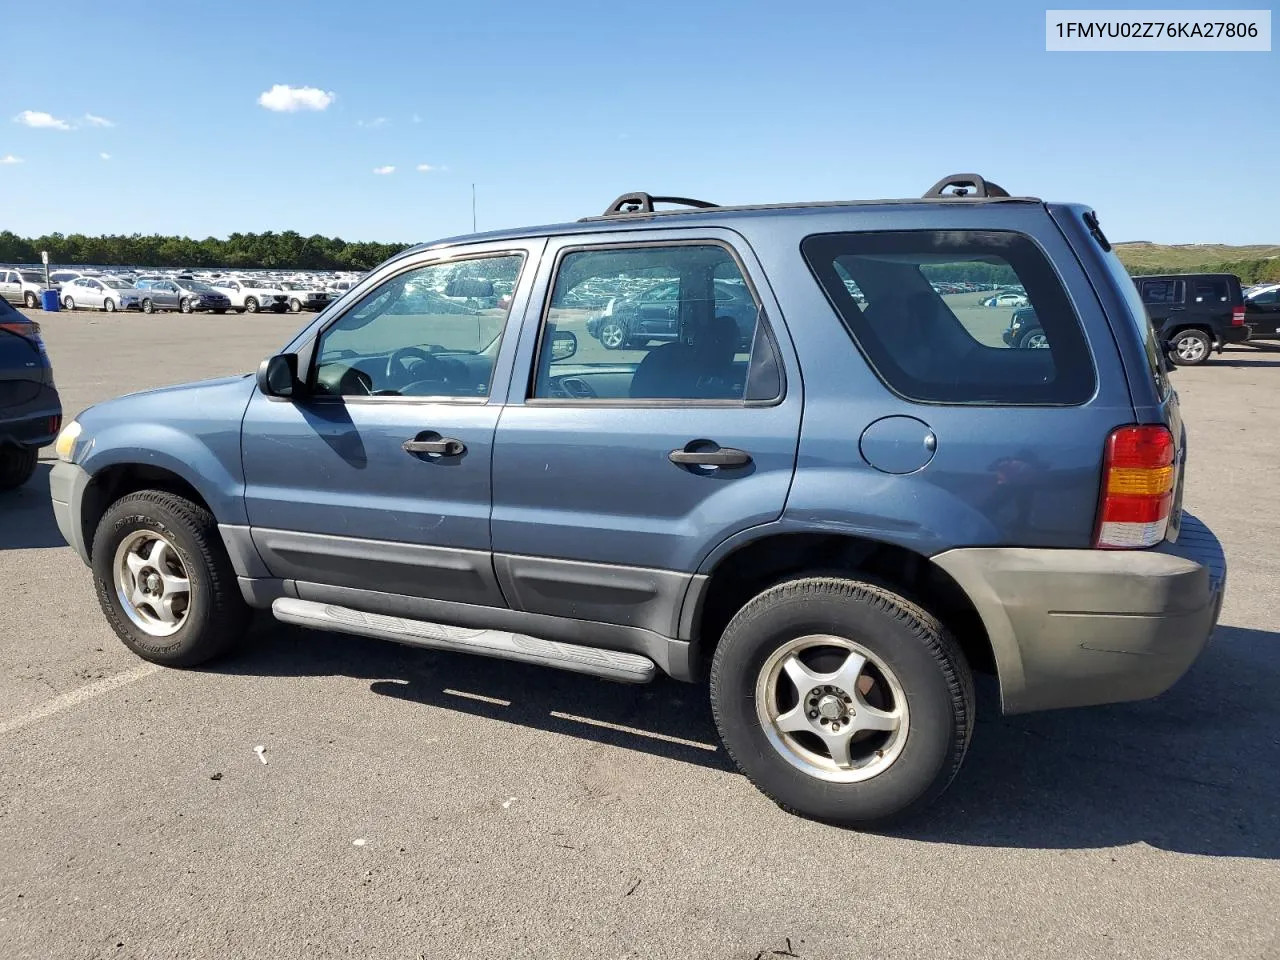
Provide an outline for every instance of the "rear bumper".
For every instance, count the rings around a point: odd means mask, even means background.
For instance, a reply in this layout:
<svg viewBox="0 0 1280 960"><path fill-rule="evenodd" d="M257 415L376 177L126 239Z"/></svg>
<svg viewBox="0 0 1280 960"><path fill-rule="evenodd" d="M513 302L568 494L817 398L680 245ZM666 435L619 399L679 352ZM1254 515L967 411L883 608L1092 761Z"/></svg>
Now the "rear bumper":
<svg viewBox="0 0 1280 960"><path fill-rule="evenodd" d="M932 558L964 588L985 624L995 656L1005 714L1145 699L1169 689L1189 668L1205 646L1218 620L1225 588L1226 564L1221 545L1206 525L1186 513L1177 543L1142 551L969 548L949 551Z"/></svg>
<svg viewBox="0 0 1280 960"><path fill-rule="evenodd" d="M1245 342L1249 339L1250 333L1250 328L1246 325L1239 326L1227 326L1222 329L1221 340L1223 344L1236 344Z"/></svg>

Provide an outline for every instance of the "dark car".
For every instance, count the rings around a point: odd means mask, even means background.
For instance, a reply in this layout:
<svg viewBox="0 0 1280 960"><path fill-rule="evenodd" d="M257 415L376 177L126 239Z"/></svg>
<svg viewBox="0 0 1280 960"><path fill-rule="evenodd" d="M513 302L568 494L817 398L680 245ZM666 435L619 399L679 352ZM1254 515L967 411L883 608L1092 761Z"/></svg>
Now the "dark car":
<svg viewBox="0 0 1280 960"><path fill-rule="evenodd" d="M653 341L674 341L679 339L680 319L680 286L677 280L658 284L630 297L611 299L600 316L588 320L585 330L607 349L638 349ZM719 316L730 316L739 328L739 347L744 350L749 346L756 326L757 308L745 284L719 280L714 280L715 313Z"/></svg>
<svg viewBox="0 0 1280 960"><path fill-rule="evenodd" d="M1003 333L1001 337L1007 346L1023 349L1044 349L1050 346L1033 307L1027 306L1015 310L1011 316L1009 325Z"/></svg>
<svg viewBox="0 0 1280 960"><path fill-rule="evenodd" d="M62 415L60 399L54 384L51 367L41 336L39 324L20 313L4 301L0 299L0 490L13 489L25 483L35 472L39 448L53 442L60 428Z"/></svg>
<svg viewBox="0 0 1280 960"><path fill-rule="evenodd" d="M183 313L200 312L204 311L222 314L231 308L230 298L224 293L202 282L182 279L144 278L137 281L135 285L142 294L140 306L145 314L163 310L177 310Z"/></svg>
<svg viewBox="0 0 1280 960"><path fill-rule="evenodd" d="M1274 286L1256 292L1245 299L1245 321L1248 332L1249 340L1273 340L1280 339L1280 286Z"/></svg>
<svg viewBox="0 0 1280 960"><path fill-rule="evenodd" d="M1134 277L1134 281L1161 343L1173 363L1182 366L1198 365L1206 361L1215 348L1220 354L1225 344L1240 343L1248 340L1249 330L1245 323L1244 298L1239 278L1232 274L1187 274Z"/></svg>

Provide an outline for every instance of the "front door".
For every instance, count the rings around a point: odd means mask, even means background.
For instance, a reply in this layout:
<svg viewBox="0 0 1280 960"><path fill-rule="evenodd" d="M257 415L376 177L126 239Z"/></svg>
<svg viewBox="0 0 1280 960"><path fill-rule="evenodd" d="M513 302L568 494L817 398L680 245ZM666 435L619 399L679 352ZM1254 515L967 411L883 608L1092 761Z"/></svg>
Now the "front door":
<svg viewBox="0 0 1280 960"><path fill-rule="evenodd" d="M305 599L307 583L495 606L505 606L493 576L489 530L491 447L514 345L504 336L511 302L494 295L495 285L518 286L523 267L537 259L535 246L520 243L459 254L437 251L389 264L358 301L295 343L309 388L305 397L292 402L256 394L245 413L242 440L247 512L253 540L273 576L296 580Z"/></svg>
<svg viewBox="0 0 1280 960"><path fill-rule="evenodd" d="M1280 339L1280 288L1262 292L1245 301L1246 311L1246 321L1250 330L1250 339Z"/></svg>
<svg viewBox="0 0 1280 960"><path fill-rule="evenodd" d="M531 314L495 444L492 530L496 572L512 605L531 612L635 626L673 637L685 589L701 562L719 543L747 528L781 516L794 469L800 421L801 387L788 341L771 330L764 317L777 308L766 297L758 266L739 235L716 229L691 240L687 231L646 232L643 245L629 235L590 238L590 246L575 245L572 237L550 243L534 301L546 311ZM650 345L641 337L622 346L601 341L601 314L623 318L643 317L652 291L669 287L673 337ZM755 325L746 337L732 312L718 307L730 287L755 304ZM574 333L579 348L572 357L548 345Z"/></svg>

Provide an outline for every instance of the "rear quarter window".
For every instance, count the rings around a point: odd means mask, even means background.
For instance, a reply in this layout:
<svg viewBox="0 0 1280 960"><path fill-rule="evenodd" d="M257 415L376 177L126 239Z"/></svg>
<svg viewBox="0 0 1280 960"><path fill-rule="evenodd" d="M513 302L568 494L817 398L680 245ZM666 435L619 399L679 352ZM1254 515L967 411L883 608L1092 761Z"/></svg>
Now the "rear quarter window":
<svg viewBox="0 0 1280 960"><path fill-rule="evenodd" d="M1029 237L1008 231L904 231L814 235L801 242L803 256L850 335L879 378L898 395L922 403L1020 405L1071 405L1085 403L1095 392L1096 380L1088 344L1068 296L1047 257Z"/></svg>

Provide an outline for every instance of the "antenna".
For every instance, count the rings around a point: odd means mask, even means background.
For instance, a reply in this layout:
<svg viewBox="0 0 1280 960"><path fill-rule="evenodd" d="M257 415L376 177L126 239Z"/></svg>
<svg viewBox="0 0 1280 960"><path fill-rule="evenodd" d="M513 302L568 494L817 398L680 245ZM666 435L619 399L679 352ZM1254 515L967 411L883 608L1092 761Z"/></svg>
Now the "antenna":
<svg viewBox="0 0 1280 960"><path fill-rule="evenodd" d="M476 190L475 185L473 182L471 186L472 198L472 209L473 233L477 232L476 221Z"/></svg>

